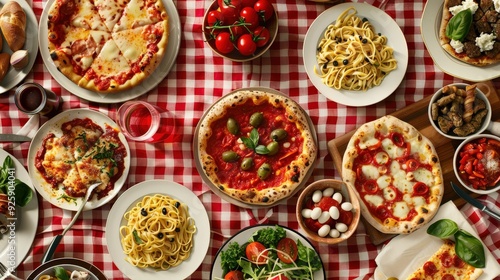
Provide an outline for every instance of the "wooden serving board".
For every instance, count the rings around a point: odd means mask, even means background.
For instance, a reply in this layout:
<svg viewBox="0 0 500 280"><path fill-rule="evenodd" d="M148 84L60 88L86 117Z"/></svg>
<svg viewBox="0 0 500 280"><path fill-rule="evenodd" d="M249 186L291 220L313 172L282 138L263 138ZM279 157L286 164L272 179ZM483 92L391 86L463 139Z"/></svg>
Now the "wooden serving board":
<svg viewBox="0 0 500 280"><path fill-rule="evenodd" d="M459 207L467 203L457 195L451 187L450 182L459 183L454 173L452 163L455 149L460 144L460 140L452 140L445 137L438 133L430 123L428 116L428 106L432 96L429 96L409 106L390 114L412 125L416 128L433 143L439 157L443 174L444 192L442 203L452 200ZM328 149L337 170L341 175L342 159L348 143L355 130L328 142ZM363 219L362 220L374 245L378 245L393 237L395 235L381 233ZM488 96L492 109L492 120L496 121L500 121L500 110L494 108L500 108L500 100L496 90L492 90ZM487 84L492 88L493 88L491 83Z"/></svg>

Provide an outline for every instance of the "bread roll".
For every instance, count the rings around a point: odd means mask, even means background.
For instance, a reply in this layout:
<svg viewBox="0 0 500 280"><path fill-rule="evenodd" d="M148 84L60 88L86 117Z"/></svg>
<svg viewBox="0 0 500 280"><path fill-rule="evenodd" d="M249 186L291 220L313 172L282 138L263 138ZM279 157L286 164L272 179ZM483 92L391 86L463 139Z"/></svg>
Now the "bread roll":
<svg viewBox="0 0 500 280"><path fill-rule="evenodd" d="M26 15L24 11L20 5L15 1L9 1L4 5L0 11L0 27L8 45L13 52L17 51L23 47L26 39Z"/></svg>
<svg viewBox="0 0 500 280"><path fill-rule="evenodd" d="M10 54L6 53L0 53L0 82L3 80L9 69L10 65Z"/></svg>

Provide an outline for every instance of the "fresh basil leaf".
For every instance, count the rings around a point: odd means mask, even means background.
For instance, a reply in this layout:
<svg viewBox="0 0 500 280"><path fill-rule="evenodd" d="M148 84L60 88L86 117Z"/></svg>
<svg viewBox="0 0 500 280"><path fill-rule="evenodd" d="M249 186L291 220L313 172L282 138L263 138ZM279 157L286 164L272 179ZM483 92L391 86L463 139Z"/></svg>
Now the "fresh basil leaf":
<svg viewBox="0 0 500 280"><path fill-rule="evenodd" d="M31 200L33 196L33 190L26 184L18 179L17 180L16 178L14 187L15 187L14 191L15 193L15 200L17 206L18 204L21 208L28 204Z"/></svg>
<svg viewBox="0 0 500 280"><path fill-rule="evenodd" d="M473 18L472 13L470 9L465 9L452 17L447 26L445 33L448 38L455 40L461 41L465 38L469 31Z"/></svg>
<svg viewBox="0 0 500 280"><path fill-rule="evenodd" d="M250 138L242 137L240 138L244 145L249 149L253 150L257 147L254 144L254 143Z"/></svg>
<svg viewBox="0 0 500 280"><path fill-rule="evenodd" d="M458 230L454 235L455 239L455 250L458 256L464 261L474 267L479 268L484 268L486 264L484 248L481 241L466 231L462 230Z"/></svg>
<svg viewBox="0 0 500 280"><path fill-rule="evenodd" d="M265 155L270 153L269 149L265 146L263 145L259 145L255 148L255 152L258 154Z"/></svg>
<svg viewBox="0 0 500 280"><path fill-rule="evenodd" d="M139 236L136 230L133 230L132 235L133 233L134 240L136 244L142 244L144 243L142 239Z"/></svg>
<svg viewBox="0 0 500 280"><path fill-rule="evenodd" d="M459 230L458 225L453 220L447 219L442 219L435 222L428 227L427 232L428 234L441 238L446 238L452 236Z"/></svg>
<svg viewBox="0 0 500 280"><path fill-rule="evenodd" d="M65 269L61 267L54 267L54 273L55 277L59 280L68 280L70 279L67 273L66 269Z"/></svg>
<svg viewBox="0 0 500 280"><path fill-rule="evenodd" d="M257 147L259 141L259 137L258 130L254 128L253 128L250 133L250 138L252 141L254 145L254 147Z"/></svg>

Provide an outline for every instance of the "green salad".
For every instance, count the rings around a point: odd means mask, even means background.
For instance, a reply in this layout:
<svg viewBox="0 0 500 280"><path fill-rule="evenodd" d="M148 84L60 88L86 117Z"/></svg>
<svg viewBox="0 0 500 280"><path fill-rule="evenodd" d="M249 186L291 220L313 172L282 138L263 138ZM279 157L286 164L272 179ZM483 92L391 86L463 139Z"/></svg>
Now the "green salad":
<svg viewBox="0 0 500 280"><path fill-rule="evenodd" d="M243 244L236 242L229 243L227 249L220 253L223 274L217 279L232 280L244 280L248 279L257 280L280 280L303 279L314 279L314 273L322 268L322 263L320 258L314 250L302 244L300 240L295 240L287 236L284 228L277 225L273 227L267 227L257 230L248 241Z"/></svg>

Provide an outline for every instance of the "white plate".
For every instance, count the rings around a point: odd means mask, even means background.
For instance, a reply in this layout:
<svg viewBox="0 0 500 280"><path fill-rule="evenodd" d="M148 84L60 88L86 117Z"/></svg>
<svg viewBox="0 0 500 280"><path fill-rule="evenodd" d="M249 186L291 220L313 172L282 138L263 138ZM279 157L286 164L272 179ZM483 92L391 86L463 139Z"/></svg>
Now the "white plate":
<svg viewBox="0 0 500 280"><path fill-rule="evenodd" d="M140 84L130 89L115 93L109 94L103 94L91 91L80 87L69 79L58 70L50 56L48 48L48 40L46 34L48 34L48 28L47 24L40 24L39 29L40 52L45 65L52 76L60 85L73 94L85 100L102 103L115 103L122 102L136 98L148 92L158 85L168 74L175 62L180 47L181 37L181 30L179 14L173 1L167 0L163 2L169 17L168 21L169 27L169 39L166 52L162 61L154 72ZM48 11L55 0L49 0L46 4L41 16L40 22L46 23L48 19Z"/></svg>
<svg viewBox="0 0 500 280"><path fill-rule="evenodd" d="M453 57L444 50L441 46L439 36L439 31L441 23L444 0L433 0L427 2L422 15L421 24L421 34L425 45L434 62L443 72L455 77L474 82L478 82L485 81L500 77L500 64L496 64L482 67L474 66L463 62Z"/></svg>
<svg viewBox="0 0 500 280"><path fill-rule="evenodd" d="M17 178L29 186L33 191L33 196L30 202L23 207L16 207L17 220L8 222L15 222L16 226L14 239L13 239L9 239L9 230L7 233L0 237L0 262L10 268L18 266L23 260L29 251L33 242L36 233L39 217L37 196L29 175L23 165L13 156L2 149L0 149L0 165L2 165L6 157L10 155L15 164L16 174L16 178ZM9 252L11 253L14 252L15 260L15 264L10 262ZM15 251L11 251L13 244L15 247ZM16 243L11 243L14 240Z"/></svg>
<svg viewBox="0 0 500 280"><path fill-rule="evenodd" d="M28 64L22 69L16 70L11 65L6 75L0 84L0 94L5 92L9 90L15 86L25 78L31 70L33 66L37 56L38 52L38 22L36 17L32 9L26 1L22 0L15 0L18 2L25 12L27 21L26 24L26 39L25 44L23 48L28 51ZM4 40L3 45L1 52L12 53L6 41L0 35L0 39ZM2 6L11 0L0 0L1 6Z"/></svg>
<svg viewBox="0 0 500 280"><path fill-rule="evenodd" d="M371 5L363 3L343 3L332 7L320 14L314 21L309 28L304 39L303 54L304 66L309 78L318 91L331 100L337 103L345 105L358 107L372 105L384 99L393 93L405 76L408 62L408 49L405 37L397 23L387 14L383 11ZM386 44L394 49L394 56L397 61L397 68L388 74L380 85L364 91L339 90L329 87L324 84L319 76L314 73L314 67L318 65L316 58L318 44L323 36L326 29L331 23L335 22L339 15L350 7L354 7L357 11L357 16L363 18L367 18L374 28L376 32L386 36L388 40Z"/></svg>
<svg viewBox="0 0 500 280"><path fill-rule="evenodd" d="M41 196L52 204L60 208L73 211L77 211L82 200L82 198L69 202L62 199L56 199L65 193L61 188L54 193L50 184L46 182L35 166L35 157L43 142L43 140L49 133L53 133L58 137L62 136L61 126L63 123L77 118L88 118L100 126L106 131L106 124L119 130L118 125L106 115L96 111L88 109L72 109L63 112L50 119L43 125L40 128L31 142L28 154L28 169L33 183L36 189L41 195ZM126 181L130 166L130 151L128 143L121 131L118 136L126 148L127 154L124 160L125 168L121 177L116 181L113 189L104 198L99 199L94 195L86 204L83 209L88 210L97 208L107 203L116 196Z"/></svg>
<svg viewBox="0 0 500 280"><path fill-rule="evenodd" d="M258 225L254 226L251 226L243 229L225 242L221 248L217 251L215 262L213 263L209 279L214 279L217 277L222 279L223 273L221 265L221 257L220 253L228 248L229 244L233 242L236 242L241 245L247 242L252 236L255 232L263 228L271 227L275 227L275 225ZM319 255L313 245L303 235L296 231L284 226L279 226L284 228L286 232L286 236L294 240L295 241L299 240L303 245L312 249ZM326 279L326 276L323 263L320 257L322 268L314 273L314 280L322 280Z"/></svg>
<svg viewBox="0 0 500 280"><path fill-rule="evenodd" d="M164 180L152 180L139 183L131 187L118 198L110 211L106 225L106 239L107 247L113 261L120 271L133 280L156 279L184 279L192 274L200 265L203 261L207 253L210 242L210 224L208 215L204 206L197 196L187 188L175 182ZM125 260L126 255L123 252L119 230L121 226L126 225L123 215L145 196L153 194L164 194L181 201L188 206L189 215L195 219L195 223L197 230L194 236L194 244L189 258L176 267L173 267L167 270L141 269L132 265Z"/></svg>
<svg viewBox="0 0 500 280"><path fill-rule="evenodd" d="M27 280L37 280L43 275L54 275L54 267L61 267L67 270L72 271L76 270L88 272L90 277L89 280L108 280L103 273L96 267L92 264L82 260L73 258L61 258L57 259L54 259L42 264L42 265L37 268L28 276Z"/></svg>
<svg viewBox="0 0 500 280"><path fill-rule="evenodd" d="M399 235L394 238L384 247L375 260L378 266L374 275L375 280L384 280L390 277L395 277L399 279L405 279L414 271L426 262L439 248L443 243L440 238L427 234L427 228L436 221L444 218L453 220L457 223L459 228L467 231L476 237L480 239L475 231L452 201L450 201L442 205L432 221L422 227L409 235ZM500 274L500 266L493 255L483 243L486 259L486 267L483 271L483 275L478 279L493 279Z"/></svg>

